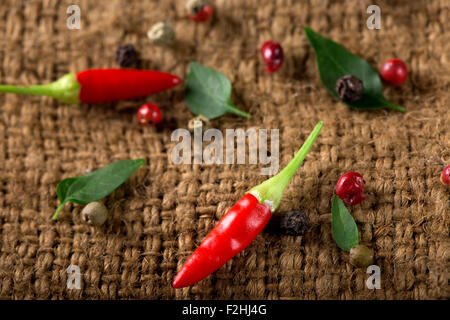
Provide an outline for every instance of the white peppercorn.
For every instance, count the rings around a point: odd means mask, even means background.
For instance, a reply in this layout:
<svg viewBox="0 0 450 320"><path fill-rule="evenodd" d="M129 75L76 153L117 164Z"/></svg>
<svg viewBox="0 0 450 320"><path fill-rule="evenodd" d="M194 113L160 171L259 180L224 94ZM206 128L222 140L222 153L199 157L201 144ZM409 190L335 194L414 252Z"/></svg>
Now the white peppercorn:
<svg viewBox="0 0 450 320"><path fill-rule="evenodd" d="M104 224L104 223L107 219L108 215L108 211L104 204L103 204L99 202L92 202L90 203L84 207L81 213L82 219L89 224L96 226L100 226Z"/></svg>
<svg viewBox="0 0 450 320"><path fill-rule="evenodd" d="M200 11L207 5L208 5L208 1L206 0L188 0L186 4L186 9L190 14L195 15Z"/></svg>
<svg viewBox="0 0 450 320"><path fill-rule="evenodd" d="M203 131L204 131L210 128L210 122L208 118L202 115L199 115L189 120L188 126L189 130L194 131L196 127L201 127Z"/></svg>
<svg viewBox="0 0 450 320"><path fill-rule="evenodd" d="M152 27L148 32L147 34L149 38L153 43L154 44L158 46L167 46L174 42L175 37L175 33L171 26L163 22L159 22L152 26Z"/></svg>

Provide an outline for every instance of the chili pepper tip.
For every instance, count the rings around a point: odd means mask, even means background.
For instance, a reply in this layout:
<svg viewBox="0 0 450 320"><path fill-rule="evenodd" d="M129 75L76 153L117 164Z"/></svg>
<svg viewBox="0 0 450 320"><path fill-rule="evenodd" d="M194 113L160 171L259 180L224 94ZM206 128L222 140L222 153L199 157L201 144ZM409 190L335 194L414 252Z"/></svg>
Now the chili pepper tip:
<svg viewBox="0 0 450 320"><path fill-rule="evenodd" d="M181 83L182 82L181 78L178 78L180 77L174 75L173 77L173 81L172 79L174 85L177 85Z"/></svg>
<svg viewBox="0 0 450 320"><path fill-rule="evenodd" d="M183 282L182 283L183 273L182 274L181 272L177 274L172 284L172 287L176 289L182 288L188 286L190 286L189 285Z"/></svg>

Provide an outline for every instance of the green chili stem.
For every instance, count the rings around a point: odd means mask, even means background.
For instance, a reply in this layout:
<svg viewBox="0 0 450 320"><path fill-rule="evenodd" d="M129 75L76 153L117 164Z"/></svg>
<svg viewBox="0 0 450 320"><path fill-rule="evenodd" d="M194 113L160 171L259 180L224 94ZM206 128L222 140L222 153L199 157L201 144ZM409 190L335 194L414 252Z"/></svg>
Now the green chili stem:
<svg viewBox="0 0 450 320"><path fill-rule="evenodd" d="M0 85L0 93L10 93L23 94L34 95L49 96L67 103L80 103L78 97L80 89L80 85L76 79L75 73L69 73L62 77L56 81L48 84L40 85L21 86L7 85Z"/></svg>
<svg viewBox="0 0 450 320"><path fill-rule="evenodd" d="M41 85L23 86L1 85L0 86L0 92L7 93L27 94L32 95L42 95L51 96L52 92L48 85Z"/></svg>
<svg viewBox="0 0 450 320"><path fill-rule="evenodd" d="M284 190L293 176L304 160L306 156L320 132L323 126L323 122L319 122L315 127L295 156L283 170L273 177L265 181L259 185L251 189L249 192L256 196L261 203L266 203L271 207L271 211L274 212L278 207L281 201Z"/></svg>

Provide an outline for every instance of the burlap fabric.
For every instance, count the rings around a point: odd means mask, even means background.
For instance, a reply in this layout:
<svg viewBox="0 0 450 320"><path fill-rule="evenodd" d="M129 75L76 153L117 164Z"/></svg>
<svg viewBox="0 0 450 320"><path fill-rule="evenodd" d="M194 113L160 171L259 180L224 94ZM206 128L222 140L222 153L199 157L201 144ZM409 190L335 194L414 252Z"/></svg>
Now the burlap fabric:
<svg viewBox="0 0 450 320"><path fill-rule="evenodd" d="M372 1L304 1L218 0L214 2L217 15L212 23L196 24L186 18L184 1L78 1L25 1L5 0L0 3L0 82L31 84L51 81L66 73L90 68L115 67L114 52L119 44L131 43L141 52L142 67L171 72L185 78L189 62L194 60L225 73L233 83L233 100L237 106L253 115L250 120L229 114L212 122L215 128L280 128L280 167L288 162L316 123L323 119L325 127L302 167L287 188L280 212L301 208L307 212L311 221L310 231L302 237L284 236L264 232L244 251L211 276L191 288L176 291L170 285L178 269L220 218L248 189L267 178L259 174L260 165L173 165L170 160L170 152L176 143L169 140L173 129L186 127L192 115L185 104L183 87L141 100L101 106L68 105L43 97L21 97L11 94L0 94L0 298L7 299L311 299L415 299L448 298L449 218L449 190L439 183L440 172L450 161L449 69L450 65L449 1L378 1L382 14L381 30L366 29L367 7ZM339 42L377 67L387 58L404 58L410 70L410 77L401 88L385 87L385 94L389 100L409 108L406 114L389 110L369 111L352 110L333 100L319 80L314 54L302 30L305 25ZM84 224L80 217L81 205L68 205L57 223L50 219L57 206L56 185L63 179L103 167L116 159L146 157L147 163L132 178L105 200L111 215L104 228L95 228ZM331 200L337 177L350 170L361 171L367 183L367 200L352 209L360 231L361 242L374 248L377 264L381 269L381 290L368 290L365 284L368 274L348 264L348 254L337 247L331 235ZM266 75L257 49L267 38L282 42L286 56L282 71ZM165 121L160 128L142 128L135 119L136 108L145 100L161 105ZM157 21L166 21L174 27L178 40L172 48L157 48L146 37L147 30ZM77 3L81 9L82 30L68 30L66 8ZM78 265L82 271L81 290L66 289L67 267Z"/></svg>

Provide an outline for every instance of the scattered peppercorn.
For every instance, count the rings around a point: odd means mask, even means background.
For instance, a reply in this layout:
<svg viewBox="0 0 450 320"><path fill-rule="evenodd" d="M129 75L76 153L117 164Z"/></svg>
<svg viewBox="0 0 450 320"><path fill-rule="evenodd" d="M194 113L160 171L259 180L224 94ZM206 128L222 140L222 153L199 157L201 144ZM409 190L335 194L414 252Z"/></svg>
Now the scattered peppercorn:
<svg viewBox="0 0 450 320"><path fill-rule="evenodd" d="M213 15L214 11L213 7L209 4L207 0L188 0L186 4L186 8L188 13L188 17L192 20L197 22L201 22L209 20Z"/></svg>
<svg viewBox="0 0 450 320"><path fill-rule="evenodd" d="M127 45L122 45L117 48L115 56L117 62L121 68L125 68L133 66L137 64L139 59L139 56L133 45L129 44Z"/></svg>
<svg viewBox="0 0 450 320"><path fill-rule="evenodd" d="M443 169L443 170L441 174L441 181L444 185L449 186L450 186L450 164Z"/></svg>
<svg viewBox="0 0 450 320"><path fill-rule="evenodd" d="M283 215L280 221L280 230L285 233L289 235L302 235L308 230L309 226L309 219L307 215L302 211L291 211Z"/></svg>
<svg viewBox="0 0 450 320"><path fill-rule="evenodd" d="M147 35L148 37L153 43L154 44L158 46L168 46L173 43L173 42L175 38L175 33L171 26L163 22L159 22L152 26L152 28L148 31Z"/></svg>
<svg viewBox="0 0 450 320"><path fill-rule="evenodd" d="M340 99L344 102L353 102L359 100L363 96L364 90L363 82L355 76L351 75L345 75L337 80L336 85L336 91Z"/></svg>
<svg viewBox="0 0 450 320"><path fill-rule="evenodd" d="M162 116L160 108L157 105L149 103L146 103L139 108L137 115L139 123L145 126L148 126L152 124L157 124L161 122L162 120Z"/></svg>
<svg viewBox="0 0 450 320"><path fill-rule="evenodd" d="M106 220L108 215L108 211L104 204L103 204L99 202L91 202L83 208L82 213L81 211L82 219L87 223L95 226L99 226L103 225Z"/></svg>
<svg viewBox="0 0 450 320"><path fill-rule="evenodd" d="M336 195L344 201L352 205L356 205L360 203L365 199L365 195L363 194L365 182L361 174L354 172L348 172L340 177L336 185L336 190L335 188Z"/></svg>
<svg viewBox="0 0 450 320"><path fill-rule="evenodd" d="M365 268L373 264L374 258L373 254L373 250L363 245L358 245L350 249L350 263L356 267Z"/></svg>
<svg viewBox="0 0 450 320"><path fill-rule="evenodd" d="M390 84L395 86L399 86L405 82L408 73L406 65L402 60L398 59L390 59L382 64L380 73L383 80Z"/></svg>
<svg viewBox="0 0 450 320"><path fill-rule="evenodd" d="M283 63L284 55L283 50L280 44L276 42L269 41L265 41L260 48L260 52L266 65L266 69L265 71L269 73L274 72L280 69Z"/></svg>
<svg viewBox="0 0 450 320"><path fill-rule="evenodd" d="M202 115L199 115L189 120L188 126L189 130L193 131L196 129L194 128L201 127L202 129L203 130L208 130L206 129L210 128L210 122L208 118Z"/></svg>

